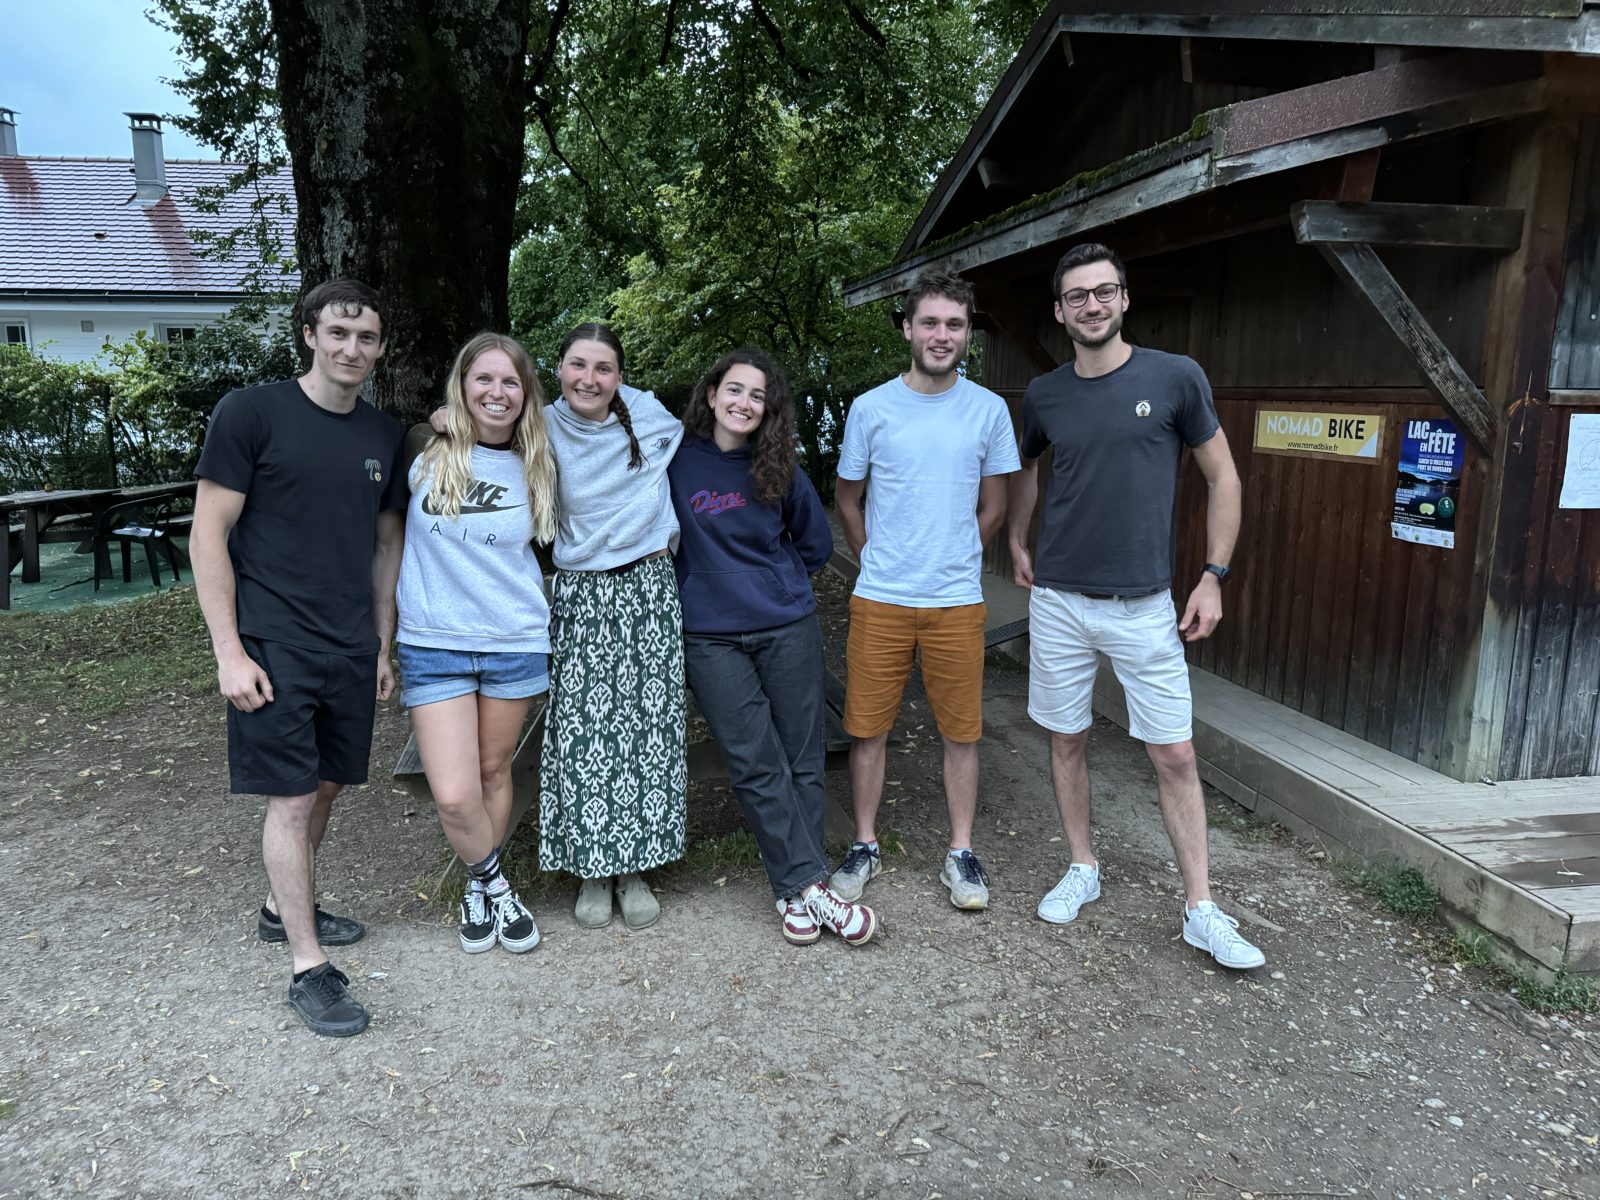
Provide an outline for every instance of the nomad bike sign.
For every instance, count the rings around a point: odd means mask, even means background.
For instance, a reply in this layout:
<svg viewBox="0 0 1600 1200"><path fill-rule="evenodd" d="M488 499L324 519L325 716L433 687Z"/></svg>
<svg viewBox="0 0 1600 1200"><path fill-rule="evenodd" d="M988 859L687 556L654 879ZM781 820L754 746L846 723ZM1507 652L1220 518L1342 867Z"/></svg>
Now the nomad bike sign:
<svg viewBox="0 0 1600 1200"><path fill-rule="evenodd" d="M1380 415L1320 410L1262 410L1257 413L1254 447L1257 452L1283 455L1346 459L1375 464L1379 461L1383 420Z"/></svg>

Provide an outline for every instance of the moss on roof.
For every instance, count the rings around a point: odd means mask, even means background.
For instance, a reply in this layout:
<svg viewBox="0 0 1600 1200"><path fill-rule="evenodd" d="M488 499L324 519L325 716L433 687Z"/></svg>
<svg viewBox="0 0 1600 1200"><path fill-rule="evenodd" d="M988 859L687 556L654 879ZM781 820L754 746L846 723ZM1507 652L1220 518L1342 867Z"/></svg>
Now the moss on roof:
<svg viewBox="0 0 1600 1200"><path fill-rule="evenodd" d="M1200 113L1186 130L1101 167L1076 173L1056 188L1038 194L917 248L915 257L926 257L975 240L1031 217L1092 197L1169 165L1198 156L1212 149L1213 135L1223 129L1226 107ZM881 267L875 274L897 267L908 260L898 260Z"/></svg>

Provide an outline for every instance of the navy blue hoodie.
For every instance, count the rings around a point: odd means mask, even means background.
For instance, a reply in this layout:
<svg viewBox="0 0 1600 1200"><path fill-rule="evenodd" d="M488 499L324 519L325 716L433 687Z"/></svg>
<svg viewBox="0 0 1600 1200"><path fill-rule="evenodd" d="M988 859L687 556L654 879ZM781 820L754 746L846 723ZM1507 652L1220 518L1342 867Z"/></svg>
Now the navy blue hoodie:
<svg viewBox="0 0 1600 1200"><path fill-rule="evenodd" d="M787 625L815 612L816 604L809 577L829 561L834 543L825 512L813 484L797 464L792 485L779 503L758 501L750 470L752 454L749 446L724 453L713 440L685 437L668 469L671 496L681 530L676 560L685 633L719 634L752 632Z"/></svg>

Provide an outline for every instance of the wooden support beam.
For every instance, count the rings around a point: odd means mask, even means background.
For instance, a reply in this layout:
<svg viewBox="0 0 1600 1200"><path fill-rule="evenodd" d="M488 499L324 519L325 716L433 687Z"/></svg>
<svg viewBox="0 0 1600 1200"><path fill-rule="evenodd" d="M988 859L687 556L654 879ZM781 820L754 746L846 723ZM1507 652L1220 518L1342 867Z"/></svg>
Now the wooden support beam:
<svg viewBox="0 0 1600 1200"><path fill-rule="evenodd" d="M1038 340L1034 320L1023 306L1009 301L993 301L989 297L980 295L980 317L987 317L987 322L1017 345L1034 367L1042 372L1053 371L1059 364L1058 359Z"/></svg>
<svg viewBox="0 0 1600 1200"><path fill-rule="evenodd" d="M1492 407L1370 246L1363 243L1316 242L1315 247L1353 291L1367 301L1400 341L1429 389L1482 449L1492 452L1498 427Z"/></svg>
<svg viewBox="0 0 1600 1200"><path fill-rule="evenodd" d="M976 168L979 178L985 189L993 189L997 187L1022 187L1022 180L1014 172L1009 170L995 159L989 156L979 158Z"/></svg>
<svg viewBox="0 0 1600 1200"><path fill-rule="evenodd" d="M1342 161L1340 179L1335 198L1341 201L1355 203L1371 201L1375 188L1377 172L1381 162L1382 149L1375 147L1349 156Z"/></svg>
<svg viewBox="0 0 1600 1200"><path fill-rule="evenodd" d="M1506 251L1515 250L1521 243L1524 213L1519 209L1447 204L1345 203L1309 199L1292 205L1292 219L1296 240L1303 245L1330 242L1381 245L1450 247Z"/></svg>

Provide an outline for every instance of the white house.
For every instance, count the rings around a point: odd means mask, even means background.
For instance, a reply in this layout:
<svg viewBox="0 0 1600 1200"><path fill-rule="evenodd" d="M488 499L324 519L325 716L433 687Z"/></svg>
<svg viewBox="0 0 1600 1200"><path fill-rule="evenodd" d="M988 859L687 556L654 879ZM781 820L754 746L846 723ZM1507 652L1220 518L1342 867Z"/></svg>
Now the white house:
<svg viewBox="0 0 1600 1200"><path fill-rule="evenodd" d="M129 113L133 155L128 159L25 156L18 153L16 113L0 107L0 342L28 344L50 357L68 361L91 360L107 344L131 339L138 330L162 340L184 340L244 299L243 280L255 262L202 257L191 234L200 230L224 236L246 223L254 191L227 196L217 212L203 212L195 201L200 189L221 187L240 170L233 163L163 158L161 119L153 114ZM292 182L286 169L261 181L266 194L283 201L269 206L280 246L293 248L294 205ZM275 285L292 294L299 289L298 275L281 276Z"/></svg>

